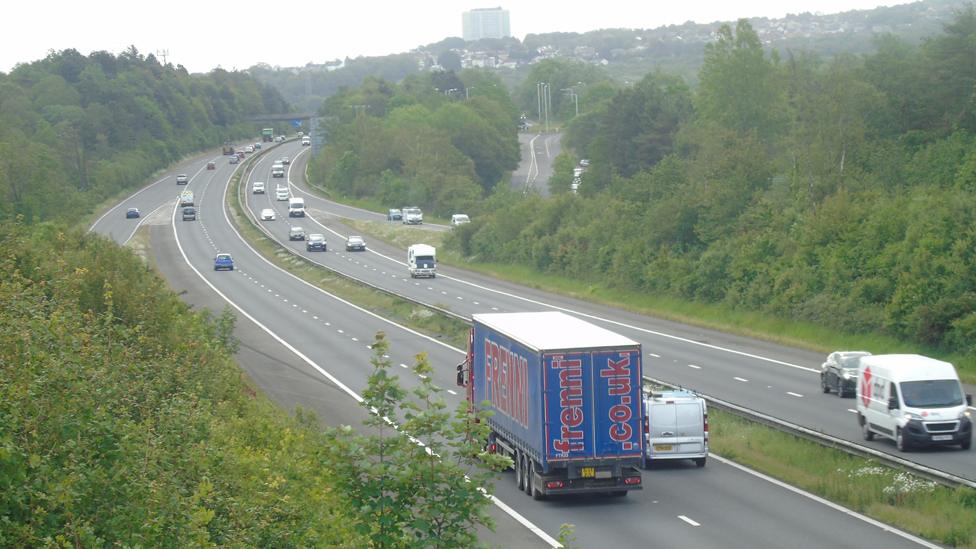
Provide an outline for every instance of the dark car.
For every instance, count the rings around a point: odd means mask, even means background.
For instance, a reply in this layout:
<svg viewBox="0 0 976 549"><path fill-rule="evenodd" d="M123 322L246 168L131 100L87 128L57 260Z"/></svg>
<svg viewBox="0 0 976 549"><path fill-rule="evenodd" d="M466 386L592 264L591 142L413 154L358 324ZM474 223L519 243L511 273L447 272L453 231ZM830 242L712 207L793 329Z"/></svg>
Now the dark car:
<svg viewBox="0 0 976 549"><path fill-rule="evenodd" d="M402 220L402 213L400 209L389 209L387 217L387 220L392 221L398 221Z"/></svg>
<svg viewBox="0 0 976 549"><path fill-rule="evenodd" d="M840 397L855 396L858 368L859 364L862 357L870 355L872 353L861 351L838 351L830 354L822 365L821 374L821 388L824 393L834 392Z"/></svg>
<svg viewBox="0 0 976 549"><path fill-rule="evenodd" d="M234 270L234 262L230 253L219 253L215 256L214 263L214 270L217 271L224 269L229 270Z"/></svg>
<svg viewBox="0 0 976 549"><path fill-rule="evenodd" d="M327 244L324 235L316 233L316 234L309 234L306 243L306 251L327 251Z"/></svg>
<svg viewBox="0 0 976 549"><path fill-rule="evenodd" d="M182 208L182 220L185 221L196 220L196 211L195 207L190 206Z"/></svg>
<svg viewBox="0 0 976 549"><path fill-rule="evenodd" d="M216 169L216 165L215 161L209 161L206 166L206 169L209 170L214 170Z"/></svg>
<svg viewBox="0 0 976 549"><path fill-rule="evenodd" d="M126 212L126 218L139 218L140 216L140 212L138 208L129 208Z"/></svg>
<svg viewBox="0 0 976 549"><path fill-rule="evenodd" d="M366 245L364 239L360 236L349 236L346 241L345 247L346 251L366 251Z"/></svg>

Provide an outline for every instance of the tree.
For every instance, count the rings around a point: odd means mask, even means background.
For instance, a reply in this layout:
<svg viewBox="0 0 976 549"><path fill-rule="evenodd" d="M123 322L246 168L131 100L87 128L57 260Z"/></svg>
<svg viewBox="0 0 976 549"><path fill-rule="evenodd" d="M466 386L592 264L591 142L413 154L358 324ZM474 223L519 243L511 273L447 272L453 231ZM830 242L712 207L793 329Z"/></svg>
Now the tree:
<svg viewBox="0 0 976 549"><path fill-rule="evenodd" d="M437 60L438 65L448 71L460 72L462 70L461 57L455 50L445 50L438 55Z"/></svg>
<svg viewBox="0 0 976 549"><path fill-rule="evenodd" d="M509 465L509 459L484 451L487 429L484 415L472 414L464 402L452 417L432 380L432 371L425 354L418 355L413 370L421 382L408 394L391 370L392 363L386 358L389 346L384 333L378 332L371 347L373 371L363 394L363 405L371 412L365 423L375 434L358 436L347 430L336 430L337 445L345 454L341 461L346 470L339 477L361 514L360 529L378 547L472 547L477 541L476 526L493 527L487 511L493 471Z"/></svg>
<svg viewBox="0 0 976 549"><path fill-rule="evenodd" d="M731 27L726 24L720 27L716 41L706 45L704 62L700 71L700 85L696 104L701 118L739 132L755 131L761 139L768 142L785 128L785 110L784 95L778 72L778 56L774 51L767 60L761 41L749 22L743 19L737 22L734 34Z"/></svg>

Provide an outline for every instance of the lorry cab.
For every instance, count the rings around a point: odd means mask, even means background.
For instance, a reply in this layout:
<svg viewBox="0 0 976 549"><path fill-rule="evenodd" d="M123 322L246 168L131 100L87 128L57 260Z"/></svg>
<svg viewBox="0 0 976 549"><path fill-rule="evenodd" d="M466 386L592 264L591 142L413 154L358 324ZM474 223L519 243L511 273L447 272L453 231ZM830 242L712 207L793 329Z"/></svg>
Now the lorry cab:
<svg viewBox="0 0 976 549"><path fill-rule="evenodd" d="M683 390L648 392L644 399L645 425L645 445L644 466L648 467L654 461L691 459L699 467L704 467L708 454L708 429L707 406L704 399L691 391Z"/></svg>
<svg viewBox="0 0 976 549"><path fill-rule="evenodd" d="M915 446L926 446L959 444L963 450L971 448L972 434L971 395L965 395L954 366L950 363L918 355L875 355L862 357L859 365L856 400L858 420L864 439L870 441L877 435L893 440L901 452Z"/></svg>
<svg viewBox="0 0 976 549"><path fill-rule="evenodd" d="M188 190L183 190L180 195L179 204L181 207L192 206L194 205L194 195L192 191Z"/></svg>
<svg viewBox="0 0 976 549"><path fill-rule="evenodd" d="M436 249L432 246L424 244L414 244L409 247L407 255L408 270L412 278L423 277L436 278Z"/></svg>

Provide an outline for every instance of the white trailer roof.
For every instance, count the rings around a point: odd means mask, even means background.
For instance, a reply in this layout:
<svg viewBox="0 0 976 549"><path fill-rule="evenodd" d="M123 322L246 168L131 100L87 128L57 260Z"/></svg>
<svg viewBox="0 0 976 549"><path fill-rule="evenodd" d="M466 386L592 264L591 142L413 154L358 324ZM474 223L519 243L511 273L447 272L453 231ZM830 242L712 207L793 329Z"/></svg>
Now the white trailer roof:
<svg viewBox="0 0 976 549"><path fill-rule="evenodd" d="M638 342L580 319L558 311L541 312L475 314L472 319L538 351L592 348L615 348L637 346Z"/></svg>
<svg viewBox="0 0 976 549"><path fill-rule="evenodd" d="M891 354L887 355L874 355L863 357L860 364L861 371L869 365L876 374L895 382L930 380L957 379L957 374L954 367L951 363L920 355L906 354Z"/></svg>

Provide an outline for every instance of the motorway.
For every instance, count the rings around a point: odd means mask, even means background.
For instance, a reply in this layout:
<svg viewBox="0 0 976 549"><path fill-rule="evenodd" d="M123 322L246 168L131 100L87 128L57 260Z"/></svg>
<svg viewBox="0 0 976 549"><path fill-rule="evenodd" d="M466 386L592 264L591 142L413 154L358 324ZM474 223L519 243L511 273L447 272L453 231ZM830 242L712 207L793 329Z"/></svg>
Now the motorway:
<svg viewBox="0 0 976 549"><path fill-rule="evenodd" d="M416 353L427 351L435 370L433 382L446 389L447 404L455 407L462 398L454 388L454 367L462 352L398 325L310 285L275 267L249 246L230 223L225 194L232 173L241 168L216 155L192 158L104 214L91 229L124 243L141 223L150 224L152 253L169 284L195 306L217 310L231 305L239 317L237 332L243 347L237 358L259 386L284 408L304 407L314 410L327 424L358 423L363 411L356 403L370 370L368 345L377 331L384 330L391 344L390 355L406 388L414 387L418 380L407 369ZM705 547L727 546L780 547L787 540L796 547L906 547L929 544L715 458L705 469L679 465L645 472L645 489L626 498L581 498L538 502L515 490L511 472L504 474L496 484L498 532L485 540L504 547L548 547L562 523L575 523L578 542L585 547L632 545L636 542L664 546ZM767 406L784 414L804 412L793 408L817 395L789 396L782 393L802 379L803 391L816 386L814 377L801 366L791 367L759 357L800 363L795 351L686 327L534 291L442 266L438 278L424 282L410 279L401 260L405 252L371 241L367 252L344 253L342 217L382 219L381 215L332 204L304 194L313 216L297 223L313 233L321 222L329 242L329 251L306 254L302 243L287 243L287 203L274 200L270 166L275 157L286 154L294 159L287 174L296 195L308 152L287 142L255 161L250 180L266 181L270 194L246 195L251 209L276 208L279 220L260 223L291 248L337 270L468 315L474 312L550 309L544 302L583 313L586 317L644 342L647 373L664 378L685 371L702 374L700 390L733 388L750 398L766 395L752 407ZM181 222L177 216L175 173L189 173L199 212L198 221ZM212 260L217 251L233 253L238 269L231 272L213 272ZM146 214L139 220L124 220L125 208L135 206ZM203 170L206 160L216 159L218 170ZM751 351L751 357L730 352L738 346ZM723 380L721 376L739 376L746 381Z"/></svg>
<svg viewBox="0 0 976 549"><path fill-rule="evenodd" d="M522 161L511 177L511 187L524 192L533 191L543 196L549 196L549 181L553 174L552 167L553 160L561 153L561 133L546 134L538 133L518 132L518 138ZM571 181L566 181L565 186L569 187Z"/></svg>
<svg viewBox="0 0 976 549"><path fill-rule="evenodd" d="M956 447L919 450L900 454L888 440L864 441L857 423L854 400L821 393L819 385L819 367L824 358L822 354L675 323L501 281L461 269L440 265L436 281L415 281L407 277L403 251L371 241L368 254L340 255L317 258L324 265L377 286L387 288L421 302L438 305L468 317L477 313L559 309L577 315L642 342L645 353L644 369L646 375L707 394L819 432L825 433L971 480L976 480L976 452L960 450ZM305 156L297 159L291 171L291 186L294 193L305 198L307 206L331 233L332 240L341 242L351 230L341 225L341 218L383 220L381 215L323 200L301 183ZM287 227L282 226L278 236L286 233ZM290 246L301 254L302 247Z"/></svg>

